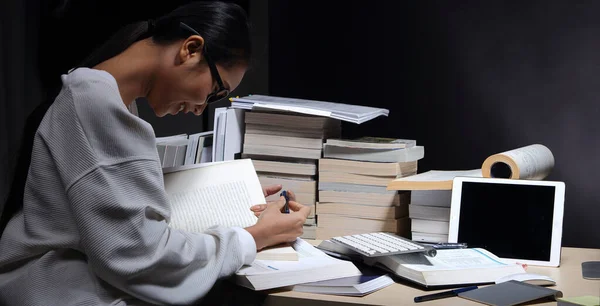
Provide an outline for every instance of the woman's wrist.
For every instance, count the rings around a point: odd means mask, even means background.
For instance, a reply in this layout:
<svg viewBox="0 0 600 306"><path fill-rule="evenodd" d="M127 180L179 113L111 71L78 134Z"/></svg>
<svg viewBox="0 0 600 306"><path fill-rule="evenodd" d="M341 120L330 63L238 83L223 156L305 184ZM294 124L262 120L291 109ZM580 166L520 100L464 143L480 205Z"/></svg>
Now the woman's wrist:
<svg viewBox="0 0 600 306"><path fill-rule="evenodd" d="M250 234L254 239L256 246L256 250L260 250L267 246L267 240L265 231L258 225L259 224L248 227L244 229L250 233Z"/></svg>

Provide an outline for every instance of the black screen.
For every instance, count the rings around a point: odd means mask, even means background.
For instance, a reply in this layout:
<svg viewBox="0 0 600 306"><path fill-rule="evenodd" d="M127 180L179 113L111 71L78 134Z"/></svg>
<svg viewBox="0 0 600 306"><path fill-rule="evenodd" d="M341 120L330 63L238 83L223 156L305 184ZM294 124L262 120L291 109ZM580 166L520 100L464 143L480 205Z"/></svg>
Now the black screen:
<svg viewBox="0 0 600 306"><path fill-rule="evenodd" d="M463 182L460 209L458 241L467 243L469 247L476 247L483 248L502 258L508 258L546 261L550 260L551 243L555 190L555 186L540 186L468 182Z"/></svg>

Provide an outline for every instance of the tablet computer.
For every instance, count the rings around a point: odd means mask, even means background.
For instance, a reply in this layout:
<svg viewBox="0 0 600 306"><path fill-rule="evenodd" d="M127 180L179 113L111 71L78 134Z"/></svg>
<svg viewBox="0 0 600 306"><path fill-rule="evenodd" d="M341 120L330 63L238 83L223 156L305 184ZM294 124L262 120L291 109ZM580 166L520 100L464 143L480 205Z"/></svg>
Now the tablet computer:
<svg viewBox="0 0 600 306"><path fill-rule="evenodd" d="M483 248L503 259L531 265L549 266L558 267L560 262L565 186L563 182L505 179L473 177L456 177L453 182L449 228L449 242L458 242L467 243L468 247L478 247Z"/></svg>

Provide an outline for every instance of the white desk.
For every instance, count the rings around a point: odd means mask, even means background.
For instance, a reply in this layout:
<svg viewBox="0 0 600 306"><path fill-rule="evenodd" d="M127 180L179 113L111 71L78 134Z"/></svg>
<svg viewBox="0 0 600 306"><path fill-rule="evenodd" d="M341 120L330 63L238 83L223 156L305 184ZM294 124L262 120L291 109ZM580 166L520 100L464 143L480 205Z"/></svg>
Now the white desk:
<svg viewBox="0 0 600 306"><path fill-rule="evenodd" d="M402 305L415 304L413 300L416 296L434 293L440 291L425 291L409 285L396 283L379 291L373 293L364 297L350 297L314 294L286 291L271 291L264 305L284 305L289 306L302 305ZM561 266L557 268L537 267L529 266L527 272L548 275L556 281L557 285L550 288L562 291L565 297L581 296L585 295L600 296L600 280L587 280L582 278L581 263L587 261L600 261L600 249L563 248L561 256ZM455 297L419 303L424 306L451 305L483 305L461 298ZM556 302L547 302L534 305L556 305Z"/></svg>

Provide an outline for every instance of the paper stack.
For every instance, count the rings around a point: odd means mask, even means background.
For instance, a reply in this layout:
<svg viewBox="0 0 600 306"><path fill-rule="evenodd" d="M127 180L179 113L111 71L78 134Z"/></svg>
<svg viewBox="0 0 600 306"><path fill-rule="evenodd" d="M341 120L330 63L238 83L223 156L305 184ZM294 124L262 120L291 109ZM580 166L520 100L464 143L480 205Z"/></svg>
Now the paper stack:
<svg viewBox="0 0 600 306"><path fill-rule="evenodd" d="M317 206L317 216L318 220L317 239L328 239L332 237L372 232L391 232L404 236L409 235L408 206L410 193L404 192L388 191L386 187L388 183L398 177L404 177L416 174L418 160L424 157L424 149L413 140L372 138L364 138L355 140L328 139L324 146L324 158L319 161L319 202Z"/></svg>
<svg viewBox="0 0 600 306"><path fill-rule="evenodd" d="M292 112L311 115L326 117L354 123L360 124L380 116L387 116L390 111L386 109L338 103L299 99L269 96L259 95L251 95L239 98L232 98L232 107L235 108L251 110L264 109Z"/></svg>

